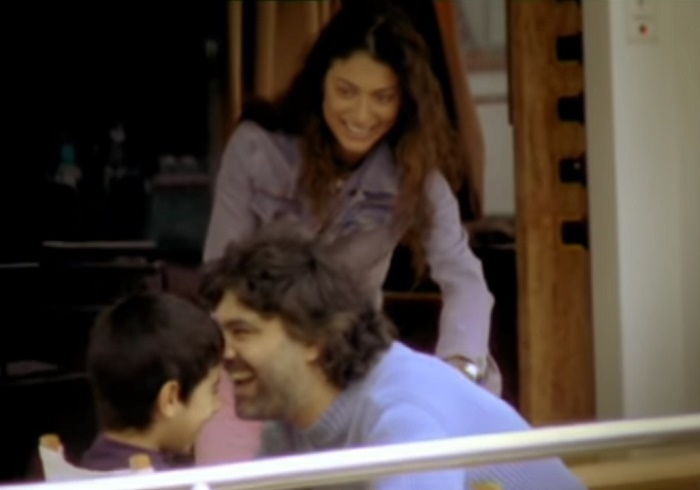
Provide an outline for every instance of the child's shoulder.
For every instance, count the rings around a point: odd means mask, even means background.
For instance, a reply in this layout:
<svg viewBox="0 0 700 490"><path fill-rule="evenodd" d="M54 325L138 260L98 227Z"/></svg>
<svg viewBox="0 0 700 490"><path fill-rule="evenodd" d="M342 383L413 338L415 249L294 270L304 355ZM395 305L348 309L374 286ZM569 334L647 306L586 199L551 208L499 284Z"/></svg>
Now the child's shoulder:
<svg viewBox="0 0 700 490"><path fill-rule="evenodd" d="M130 460L133 456L141 454L147 455L150 461L150 466L155 470L169 469L174 466L168 462L166 457L159 452L147 449L113 439L101 434L96 439L91 446L83 455L80 466L88 469L100 471L106 471L121 470L130 468Z"/></svg>

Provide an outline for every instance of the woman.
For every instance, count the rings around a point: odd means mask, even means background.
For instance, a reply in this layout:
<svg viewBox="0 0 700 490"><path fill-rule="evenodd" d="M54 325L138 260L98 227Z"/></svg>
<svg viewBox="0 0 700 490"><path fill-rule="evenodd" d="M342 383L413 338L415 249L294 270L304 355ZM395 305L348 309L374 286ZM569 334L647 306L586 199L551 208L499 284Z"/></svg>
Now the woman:
<svg viewBox="0 0 700 490"><path fill-rule="evenodd" d="M431 70L426 45L400 12L390 9L377 12L350 2L324 28L308 55L306 62L286 93L273 103L249 105L225 150L217 182L213 211L205 245L205 261L219 257L229 241L242 239L259 227L280 219L296 221L333 247L340 257L380 292L395 247L402 238L410 248L419 274L428 265L432 277L440 287L443 300L437 354L492 391L500 392L500 373L489 359L488 342L492 298L486 287L480 263L469 248L456 199L447 180L455 184L463 178L455 134L448 121L438 82Z"/></svg>

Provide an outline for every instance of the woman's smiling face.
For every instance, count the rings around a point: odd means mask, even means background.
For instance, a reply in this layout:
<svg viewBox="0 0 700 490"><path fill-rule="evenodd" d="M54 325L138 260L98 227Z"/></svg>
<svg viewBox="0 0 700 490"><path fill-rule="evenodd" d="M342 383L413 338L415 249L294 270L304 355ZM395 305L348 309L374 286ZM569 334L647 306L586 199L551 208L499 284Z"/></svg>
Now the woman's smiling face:
<svg viewBox="0 0 700 490"><path fill-rule="evenodd" d="M357 163L391 130L396 121L401 106L401 90L396 74L388 65L378 61L367 52L359 51L346 58L335 59L325 76L324 85L323 113L326 123L335 137L340 156L348 163Z"/></svg>

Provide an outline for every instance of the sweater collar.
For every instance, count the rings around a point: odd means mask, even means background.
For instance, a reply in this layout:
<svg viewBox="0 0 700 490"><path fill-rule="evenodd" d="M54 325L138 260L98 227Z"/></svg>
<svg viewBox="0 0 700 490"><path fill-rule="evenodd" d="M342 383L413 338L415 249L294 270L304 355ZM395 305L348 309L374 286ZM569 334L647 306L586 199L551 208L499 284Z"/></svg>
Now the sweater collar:
<svg viewBox="0 0 700 490"><path fill-rule="evenodd" d="M376 367L389 352L398 348L398 344L394 341L388 349L380 354L377 361L364 378L358 380L350 384L346 389L342 390L320 419L307 429L303 430L301 434L313 448L324 448L337 446L336 440L344 435L348 423L357 409L357 404L363 402L364 393L362 393L367 382L374 374Z"/></svg>
<svg viewBox="0 0 700 490"><path fill-rule="evenodd" d="M340 393L319 420L310 427L302 431L302 435L306 438L311 445L316 448L323 448L333 446L336 439L342 435L349 419L355 409L354 405L358 402L356 394L359 390L360 382L355 382Z"/></svg>

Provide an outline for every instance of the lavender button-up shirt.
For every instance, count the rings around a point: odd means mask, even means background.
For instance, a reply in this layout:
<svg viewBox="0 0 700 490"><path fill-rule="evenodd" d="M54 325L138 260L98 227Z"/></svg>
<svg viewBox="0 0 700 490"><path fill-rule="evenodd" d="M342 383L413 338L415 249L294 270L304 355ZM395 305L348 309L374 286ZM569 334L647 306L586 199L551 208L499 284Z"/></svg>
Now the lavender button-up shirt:
<svg viewBox="0 0 700 490"><path fill-rule="evenodd" d="M276 132L269 132L251 121L244 121L237 128L226 147L216 184L214 205L205 245L204 260L218 258L230 241L244 239L261 226L280 219L296 221L311 231L320 231L320 224L298 191L298 185L302 159L298 137ZM427 181L425 191L433 208L432 225L426 241L426 257L432 277L441 289L443 304L440 319L440 332L436 353L444 358L459 354L475 360L485 360L488 354L488 343L493 299L486 286L480 262L469 248L466 232L461 222L456 199L443 176L436 171ZM398 226L393 212L399 187L399 173L388 144L380 144L339 188L338 208L330 224L324 227L322 238L330 243L339 257L357 271L363 271L369 284L377 288L378 294L387 273L392 254L404 230Z"/></svg>

